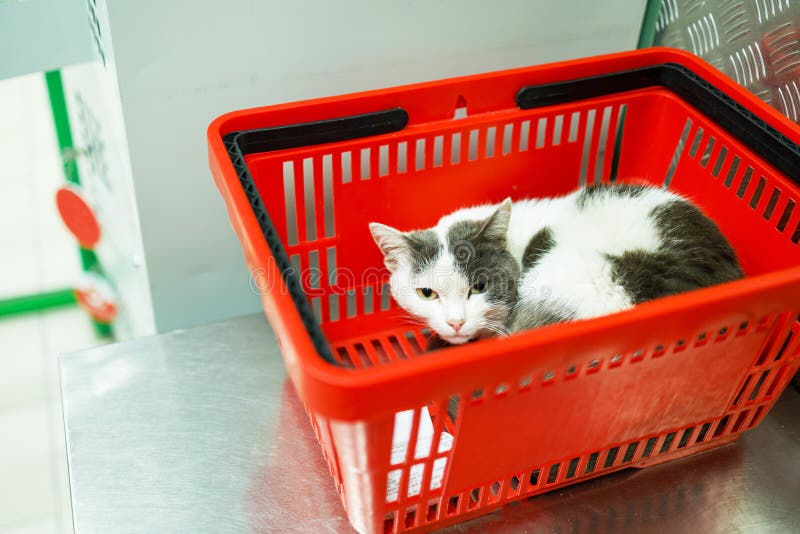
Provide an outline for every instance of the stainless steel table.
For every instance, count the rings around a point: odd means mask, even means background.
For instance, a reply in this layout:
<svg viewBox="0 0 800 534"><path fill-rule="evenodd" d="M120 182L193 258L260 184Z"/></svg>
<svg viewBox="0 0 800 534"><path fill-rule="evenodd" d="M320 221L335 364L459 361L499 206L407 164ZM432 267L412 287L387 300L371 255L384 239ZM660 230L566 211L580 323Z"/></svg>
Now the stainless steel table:
<svg viewBox="0 0 800 534"><path fill-rule="evenodd" d="M302 407L286 379L274 336L262 316L249 317L61 356L60 367L75 533L268 532L352 532ZM758 429L744 434L738 443L715 451L640 471L625 471L511 505L495 513L452 528L447 532L563 532L638 532L659 533L798 532L800 528L800 394L788 389Z"/></svg>

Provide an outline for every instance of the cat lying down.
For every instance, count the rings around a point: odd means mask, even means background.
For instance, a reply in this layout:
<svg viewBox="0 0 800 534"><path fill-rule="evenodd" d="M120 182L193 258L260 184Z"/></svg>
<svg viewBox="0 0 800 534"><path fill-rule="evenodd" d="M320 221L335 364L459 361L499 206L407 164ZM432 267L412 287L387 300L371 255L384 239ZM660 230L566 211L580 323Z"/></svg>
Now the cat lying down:
<svg viewBox="0 0 800 534"><path fill-rule="evenodd" d="M562 197L511 201L461 209L444 216L433 228L403 232L377 222L369 226L390 273L391 294L399 306L431 329L430 349L566 321L590 318L624 310L646 301L744 277L735 253L716 225L687 199L661 188L629 185L590 186Z"/></svg>

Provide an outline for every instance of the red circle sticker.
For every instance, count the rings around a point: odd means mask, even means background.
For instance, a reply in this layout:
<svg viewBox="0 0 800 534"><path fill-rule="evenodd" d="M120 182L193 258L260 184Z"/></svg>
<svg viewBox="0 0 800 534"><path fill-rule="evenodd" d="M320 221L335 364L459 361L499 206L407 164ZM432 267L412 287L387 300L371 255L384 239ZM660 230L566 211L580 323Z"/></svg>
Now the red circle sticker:
<svg viewBox="0 0 800 534"><path fill-rule="evenodd" d="M102 277L94 273L84 273L83 278L78 284L74 291L76 299L81 307L95 320L101 323L110 324L117 315L117 301L115 293L107 281Z"/></svg>
<svg viewBox="0 0 800 534"><path fill-rule="evenodd" d="M73 186L67 186L59 189L56 193L56 204L61 217L68 230L72 233L82 247L89 249L94 248L100 239L100 226L92 208L84 198L79 189Z"/></svg>

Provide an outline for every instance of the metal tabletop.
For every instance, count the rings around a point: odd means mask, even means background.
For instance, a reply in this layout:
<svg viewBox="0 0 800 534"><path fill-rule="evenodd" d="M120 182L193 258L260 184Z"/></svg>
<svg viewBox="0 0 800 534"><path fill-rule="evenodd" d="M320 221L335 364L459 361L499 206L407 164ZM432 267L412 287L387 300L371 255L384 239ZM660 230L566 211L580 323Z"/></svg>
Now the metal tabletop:
<svg viewBox="0 0 800 534"><path fill-rule="evenodd" d="M60 367L75 533L270 532L352 532L305 413L286 377L275 337L262 316L253 316L97 348L60 357ZM797 532L800 527L800 395L790 388L758 428L743 435L739 442L707 453L642 470L628 470L522 501L486 516L446 530L451 533L506 532L637 532L660 533Z"/></svg>

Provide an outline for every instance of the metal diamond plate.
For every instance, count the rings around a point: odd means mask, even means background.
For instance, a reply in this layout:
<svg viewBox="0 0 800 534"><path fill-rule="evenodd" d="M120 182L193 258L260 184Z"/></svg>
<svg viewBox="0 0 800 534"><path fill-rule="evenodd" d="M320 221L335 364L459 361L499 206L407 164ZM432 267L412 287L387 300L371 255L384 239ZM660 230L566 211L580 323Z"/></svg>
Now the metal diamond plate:
<svg viewBox="0 0 800 534"><path fill-rule="evenodd" d="M656 27L655 44L688 50L702 57L796 122L800 122L800 0L662 0Z"/></svg>

